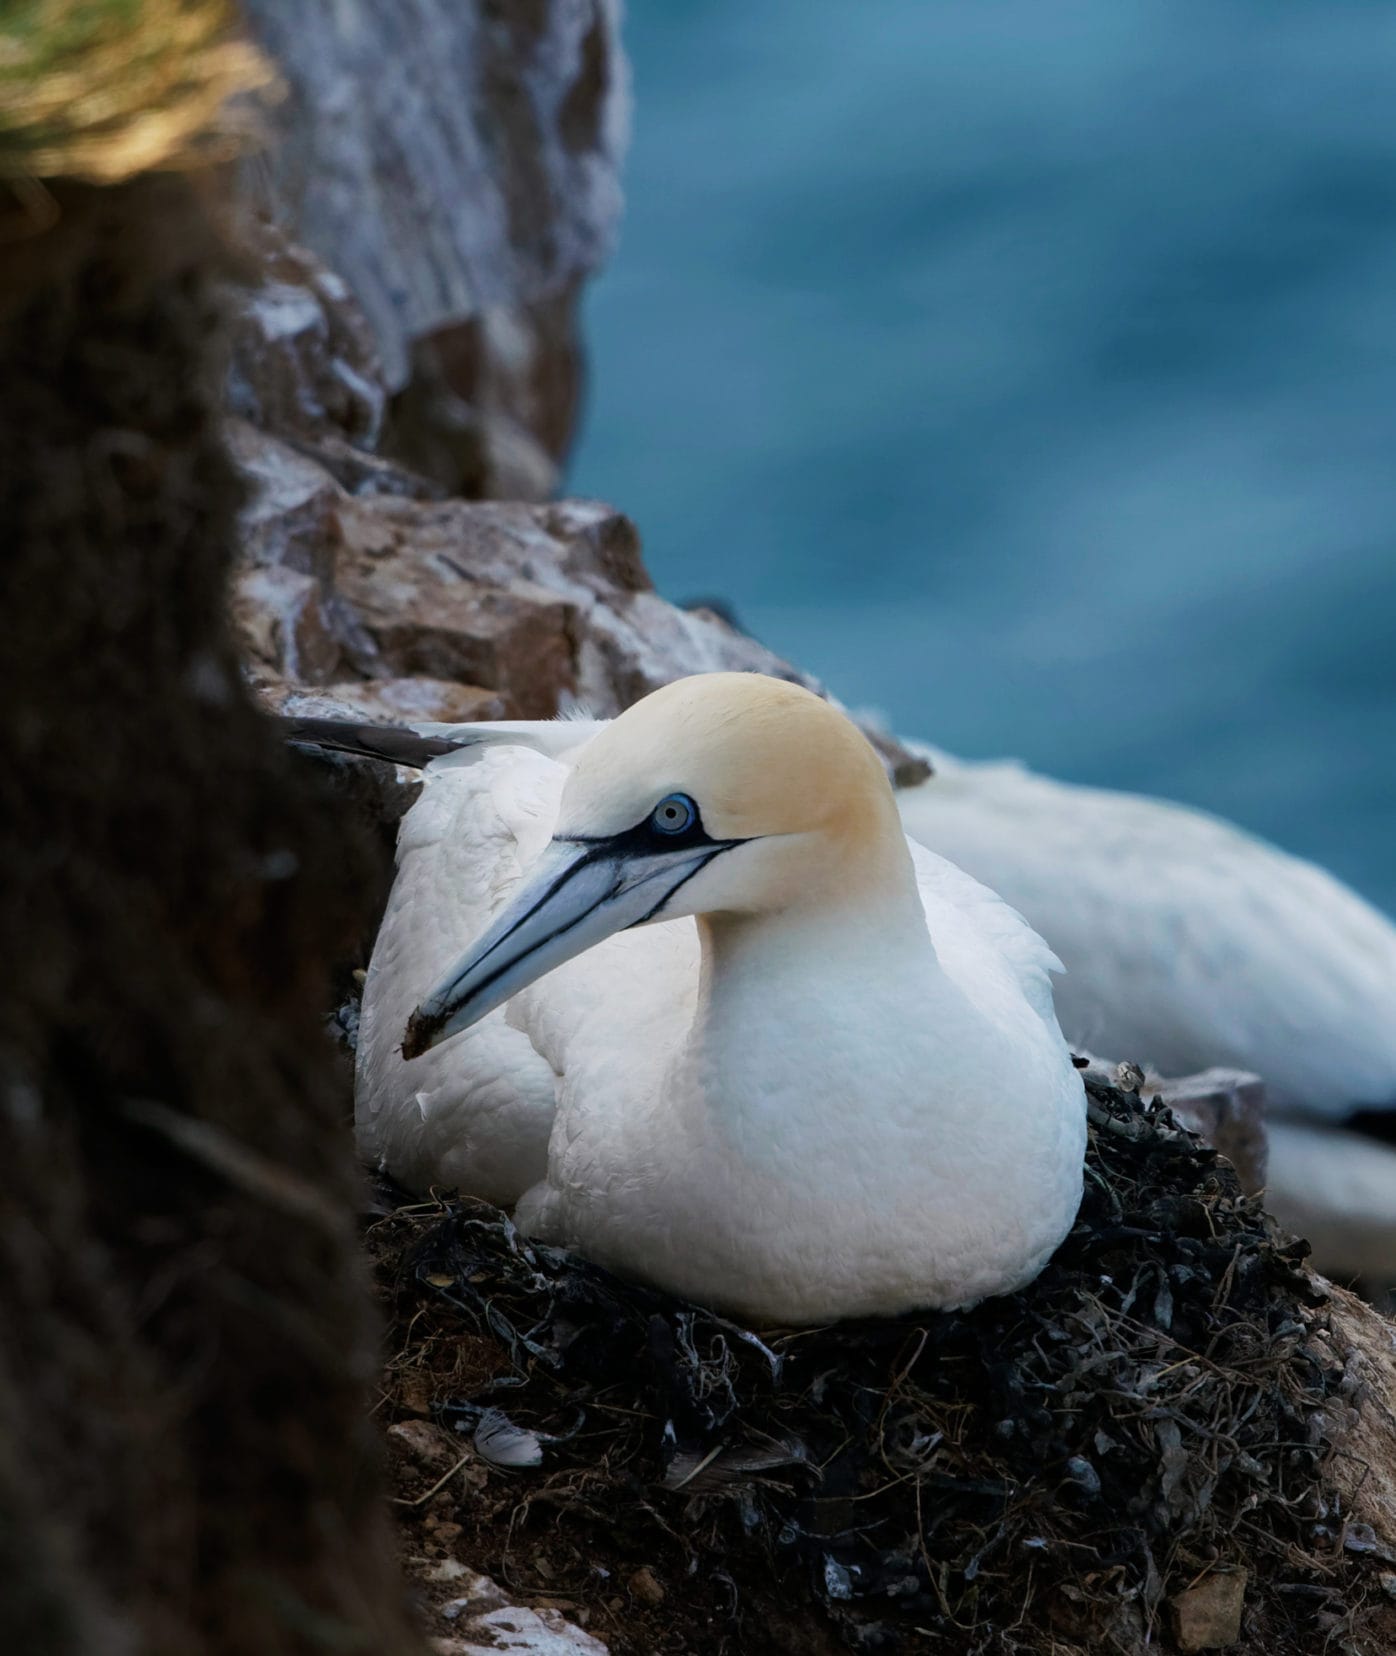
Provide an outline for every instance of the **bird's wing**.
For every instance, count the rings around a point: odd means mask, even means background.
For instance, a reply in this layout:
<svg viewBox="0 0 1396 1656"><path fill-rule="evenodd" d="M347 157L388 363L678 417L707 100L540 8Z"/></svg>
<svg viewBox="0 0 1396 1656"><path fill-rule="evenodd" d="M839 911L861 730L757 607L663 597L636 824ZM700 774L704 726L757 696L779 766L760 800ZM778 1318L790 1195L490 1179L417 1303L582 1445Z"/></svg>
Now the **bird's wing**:
<svg viewBox="0 0 1396 1656"><path fill-rule="evenodd" d="M438 764L443 767L471 761L482 747L522 747L558 759L568 758L603 727L602 722L577 718L566 718L544 721L496 721L456 724L421 722L403 725L389 725L331 717L285 716L281 721L286 741L296 745L381 759L410 768L425 769Z"/></svg>
<svg viewBox="0 0 1396 1656"><path fill-rule="evenodd" d="M573 1130L579 1130L592 1109L605 1109L620 1091L660 1102L662 1071L692 1021L698 982L698 940L691 918L645 927L611 937L540 979L484 1019L409 1063L401 1058L400 1045L409 1014L506 903L553 832L567 764L529 749L502 745L430 766L423 794L403 821L398 848L398 873L365 985L360 1034L356 1109L360 1147L412 1189L440 1183L508 1205L546 1174L548 1142L560 1097Z"/></svg>
<svg viewBox="0 0 1396 1656"><path fill-rule="evenodd" d="M1052 1032L1058 1031L1051 975L1061 970L1061 963L1042 937L1001 896L943 857L911 839L909 843L929 931L944 969L966 987L977 981L1010 982Z"/></svg>
<svg viewBox="0 0 1396 1656"><path fill-rule="evenodd" d="M962 764L937 754L937 775L898 797L908 833L994 888L1041 932L1066 965L1055 996L1066 1035L1084 1047L1179 1076L1217 1064L1253 1070L1265 1078L1271 1103L1330 1116L1396 1103L1396 926L1325 872L1204 813L1152 799L1059 783L1008 764Z"/></svg>
<svg viewBox="0 0 1396 1656"><path fill-rule="evenodd" d="M447 725L426 725L419 727L424 733L449 742L455 751L442 756L437 762L438 769L470 761L470 749L482 746L518 746L569 764L576 752L610 722L577 717L563 717L544 721L503 721Z"/></svg>
<svg viewBox="0 0 1396 1656"><path fill-rule="evenodd" d="M400 1054L403 1032L412 1010L498 912L551 835L566 770L558 761L517 745L477 749L470 764L432 765L423 794L403 820L398 842L398 871L365 982L358 1050L355 1115L361 1149L414 1189L434 1181L507 1203L542 1174L556 1101L556 1076L524 1030L511 1026L502 1008L457 1037L408 1064Z"/></svg>

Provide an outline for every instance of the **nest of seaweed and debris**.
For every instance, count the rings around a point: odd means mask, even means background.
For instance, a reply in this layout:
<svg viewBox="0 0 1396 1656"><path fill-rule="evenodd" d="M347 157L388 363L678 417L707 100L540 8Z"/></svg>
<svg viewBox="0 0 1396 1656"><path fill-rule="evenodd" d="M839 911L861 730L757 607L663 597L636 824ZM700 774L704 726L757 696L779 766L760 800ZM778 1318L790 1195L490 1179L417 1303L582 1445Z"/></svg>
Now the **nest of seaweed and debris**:
<svg viewBox="0 0 1396 1656"><path fill-rule="evenodd" d="M1075 1227L1044 1273L1024 1291L963 1311L760 1334L522 1238L499 1211L473 1201L400 1208L369 1232L401 1341L389 1382L428 1390L435 1419L463 1434L490 1471L454 1509L475 1561L522 1594L551 1595L597 1623L614 1650L928 1649L961 1655L1133 1649L1170 1641L1169 1605L1198 1582L1227 1577L1245 1611L1244 1648L1310 1653L1337 1633L1362 1595L1342 1501L1327 1478L1328 1423L1344 1369L1329 1339L1321 1289L1301 1267L1306 1245L1284 1239L1216 1153L1178 1126L1162 1104L1089 1082L1091 1125L1085 1198ZM781 1633L776 1607L803 1606L799 1630ZM631 1570L643 1591L616 1597ZM668 1598L646 1631L643 1612Z"/></svg>

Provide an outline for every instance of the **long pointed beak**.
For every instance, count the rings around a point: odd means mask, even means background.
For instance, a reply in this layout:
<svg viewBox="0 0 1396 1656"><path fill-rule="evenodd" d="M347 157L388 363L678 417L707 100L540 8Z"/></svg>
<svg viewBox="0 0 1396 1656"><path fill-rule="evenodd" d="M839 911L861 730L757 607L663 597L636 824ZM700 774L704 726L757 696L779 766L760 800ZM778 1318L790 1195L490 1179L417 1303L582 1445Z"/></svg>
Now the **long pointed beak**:
<svg viewBox="0 0 1396 1656"><path fill-rule="evenodd" d="M481 1019L526 986L608 936L654 917L676 890L726 846L711 844L654 853L620 852L603 843L551 842L509 905L410 1016L401 1051L410 1060Z"/></svg>

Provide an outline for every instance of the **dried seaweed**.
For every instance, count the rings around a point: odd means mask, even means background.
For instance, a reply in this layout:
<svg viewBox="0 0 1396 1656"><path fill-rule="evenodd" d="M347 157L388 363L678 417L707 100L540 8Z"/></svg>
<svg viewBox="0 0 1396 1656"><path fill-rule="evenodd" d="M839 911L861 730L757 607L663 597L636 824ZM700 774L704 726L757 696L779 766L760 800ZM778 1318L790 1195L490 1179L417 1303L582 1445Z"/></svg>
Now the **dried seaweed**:
<svg viewBox="0 0 1396 1656"><path fill-rule="evenodd" d="M1334 1626L1347 1570L1341 1503L1325 1482L1327 1401L1342 1385L1342 1365L1328 1341L1322 1291L1301 1266L1307 1245L1283 1238L1216 1153L1178 1126L1164 1105L1091 1081L1087 1190L1076 1225L1044 1274L1026 1290L964 1311L760 1334L522 1238L498 1211L470 1201L409 1210L380 1224L379 1256L399 1260L399 1318L418 1316L425 1301L438 1347L456 1328L474 1342L476 1375L438 1388L437 1418L469 1435L486 1428L516 1445L521 1513L540 1502L590 1528L601 1551L608 1528L648 1524L656 1546L687 1552L689 1571L738 1573L756 1560L798 1593L801 1579L851 1647L1009 1653L1072 1647L1130 1650L1158 1636L1165 1599L1207 1572L1241 1563L1248 1569L1247 1627L1270 1652L1313 1649Z"/></svg>

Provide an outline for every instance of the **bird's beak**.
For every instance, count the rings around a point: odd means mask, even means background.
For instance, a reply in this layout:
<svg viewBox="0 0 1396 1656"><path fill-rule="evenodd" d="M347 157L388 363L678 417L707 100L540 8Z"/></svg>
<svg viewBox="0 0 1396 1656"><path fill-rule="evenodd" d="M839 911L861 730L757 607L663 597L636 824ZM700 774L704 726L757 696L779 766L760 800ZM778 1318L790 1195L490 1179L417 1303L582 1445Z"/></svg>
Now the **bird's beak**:
<svg viewBox="0 0 1396 1656"><path fill-rule="evenodd" d="M652 852L617 848L606 842L553 841L534 865L514 899L411 1015L403 1038L403 1057L414 1058L478 1021L541 976L609 936L654 917L676 891L726 846L712 843Z"/></svg>

